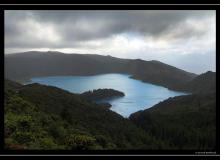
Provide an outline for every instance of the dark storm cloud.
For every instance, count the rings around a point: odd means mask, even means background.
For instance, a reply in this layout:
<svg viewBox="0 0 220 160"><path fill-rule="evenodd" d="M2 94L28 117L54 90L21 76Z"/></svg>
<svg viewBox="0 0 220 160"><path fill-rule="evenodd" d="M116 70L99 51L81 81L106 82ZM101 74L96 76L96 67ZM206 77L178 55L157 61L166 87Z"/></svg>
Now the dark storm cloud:
<svg viewBox="0 0 220 160"><path fill-rule="evenodd" d="M176 39L174 38L181 39L193 37L198 37L204 34L204 30L196 30L195 28L185 27L183 25L187 20L192 19L201 20L214 15L216 12L206 11L136 11L130 10L132 11L5 11L5 35L6 39L5 46L8 47L36 47L34 48L53 47L61 48L70 47L81 46L80 42L101 39L105 39L118 34L125 33L136 33L143 36L151 36L155 38L160 38L169 34L169 38ZM48 37L47 32L51 30L48 26L53 29L53 30ZM176 27L181 27L181 32L177 32ZM43 30L44 26L46 30Z"/></svg>
<svg viewBox="0 0 220 160"><path fill-rule="evenodd" d="M75 34L76 39L83 40L96 38L100 38L124 32L137 32L143 34L147 34L155 36L160 35L161 33L182 22L189 18L197 18L201 19L212 14L214 14L209 11L58 11L36 11L32 12L36 17L37 20L41 21L54 23L55 25L58 24L58 29L60 26L60 31L65 35L67 39L72 39ZM87 28L80 28L88 24ZM190 32L193 36L194 33ZM197 34L196 30L195 34Z"/></svg>

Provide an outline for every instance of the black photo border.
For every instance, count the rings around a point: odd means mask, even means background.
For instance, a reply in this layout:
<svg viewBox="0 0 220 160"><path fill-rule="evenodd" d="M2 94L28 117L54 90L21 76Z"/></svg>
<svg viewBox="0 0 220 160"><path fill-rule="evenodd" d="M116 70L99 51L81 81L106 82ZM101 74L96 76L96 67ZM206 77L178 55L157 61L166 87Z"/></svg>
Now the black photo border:
<svg viewBox="0 0 220 160"><path fill-rule="evenodd" d="M131 156L135 155L136 156L140 155L151 156L171 156L169 155L180 156L184 155L193 156L212 156L219 155L219 140L218 136L219 134L218 123L219 119L218 117L218 113L220 109L218 109L218 94L216 93L217 98L216 107L216 150L206 152L201 150L188 150L190 151L184 150L100 150L102 151L96 150L81 151L65 150L5 150L4 147L4 86L4 11L7 10L216 10L216 73L219 65L217 61L218 57L217 52L218 54L218 42L217 38L218 30L217 32L218 26L218 22L220 18L220 12L218 5L203 5L205 4L197 5L179 5L175 4L165 5L136 5L132 4L122 5L105 5L101 4L91 5L75 5L67 4L63 5L57 4L33 5L27 5L23 4L21 5L0 5L0 24L1 28L0 33L1 46L0 48L2 53L1 56L1 69L2 81L1 85L2 89L1 96L1 103L2 103L0 112L0 116L1 120L0 121L1 125L0 129L0 155L70 155L77 156L99 155L103 156L110 155L124 155ZM216 84L216 85L218 89L218 85ZM218 75L217 80L218 82Z"/></svg>

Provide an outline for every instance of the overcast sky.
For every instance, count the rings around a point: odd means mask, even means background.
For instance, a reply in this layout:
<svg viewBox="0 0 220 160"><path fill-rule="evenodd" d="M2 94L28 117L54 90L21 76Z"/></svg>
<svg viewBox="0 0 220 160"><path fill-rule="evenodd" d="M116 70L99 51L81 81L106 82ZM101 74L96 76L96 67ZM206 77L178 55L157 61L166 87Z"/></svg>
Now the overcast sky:
<svg viewBox="0 0 220 160"><path fill-rule="evenodd" d="M121 58L130 58L134 59L138 58L146 60L158 60L185 70L196 73L203 73L209 70L215 71L216 47L216 11L198 11L150 10L134 11L136 10L122 11L85 11L81 10L77 11L39 11L5 11L5 53L12 53L32 50L47 51L60 51L66 53L82 53L109 55Z"/></svg>

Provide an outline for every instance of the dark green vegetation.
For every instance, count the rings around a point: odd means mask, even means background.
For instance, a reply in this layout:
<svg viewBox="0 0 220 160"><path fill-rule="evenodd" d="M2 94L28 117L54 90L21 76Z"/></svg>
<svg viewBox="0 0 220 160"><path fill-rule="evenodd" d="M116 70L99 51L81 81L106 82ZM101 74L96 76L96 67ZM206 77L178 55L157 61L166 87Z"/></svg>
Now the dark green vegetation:
<svg viewBox="0 0 220 160"><path fill-rule="evenodd" d="M151 135L155 135L158 140L166 141L172 148L185 149L183 150L192 149L211 150L216 148L216 96L213 92L213 94L207 94L193 95L181 96L168 99L160 103L149 109L142 111L137 112L131 115L130 118L136 125L144 129Z"/></svg>
<svg viewBox="0 0 220 160"><path fill-rule="evenodd" d="M5 81L5 144L7 149L97 149L176 149L215 150L216 146L216 73L210 71L198 76L157 61L150 61L122 59L116 58L110 56L88 55L83 55L77 54L69 55L56 52L28 52L26 53L7 55L5 59L5 77L17 81L27 79L34 76L73 75L89 75L105 73L128 73L132 75L131 77L155 84L161 85L176 90L190 92L193 94L191 95L170 98L148 109L134 113L127 120L109 109L109 104L98 104L88 101L88 97L93 98L109 97L110 92L103 92L103 90L99 90L92 93L88 92L81 95L73 94L55 87L50 87L37 84L26 85L24 86L8 80Z"/></svg>
<svg viewBox="0 0 220 160"><path fill-rule="evenodd" d="M163 63L158 61L152 61L136 60L132 60L134 61L130 61L126 68L128 69L129 73L131 73L131 78L133 78L141 80L144 82L152 83L153 84L160 85L173 90L176 90L178 86L180 86L193 79L196 75L192 73L187 72L169 65Z"/></svg>
<svg viewBox="0 0 220 160"><path fill-rule="evenodd" d="M112 89L96 89L98 90L88 91L81 94L80 95L82 98L93 101L100 100L107 98L111 98L122 97L126 95L123 92Z"/></svg>
<svg viewBox="0 0 220 160"><path fill-rule="evenodd" d="M129 119L126 119L105 107L85 100L79 95L70 93L55 87L50 87L37 84L26 85L24 86L6 79L5 84L5 139L6 149L74 149L82 150L93 149L97 150L108 149L144 149L148 150L155 149L194 149L207 150L215 149L216 137L216 100L215 93L181 96L168 99L147 110L137 112L131 115Z"/></svg>
<svg viewBox="0 0 220 160"><path fill-rule="evenodd" d="M20 81L36 76L47 76L70 75L92 75L106 73L127 73L132 75L132 77L141 80L155 84L164 86L168 88L173 89L193 79L196 75L157 61L146 61L138 59L134 60L128 59L121 59L109 56L94 55L88 54L65 54L58 52L40 52L33 51L29 52L14 54L9 54L5 56L5 78L17 81L20 80Z"/></svg>
<svg viewBox="0 0 220 160"><path fill-rule="evenodd" d="M146 110L137 112L131 115L130 118L136 125L142 128L150 134L155 136L159 140L166 141L171 146L175 148L177 145L179 149L202 149L200 150L215 149L216 147L216 73L210 71L205 73L198 76L184 85L181 89L185 91L189 91L194 93L192 95L180 96L168 99Z"/></svg>
<svg viewBox="0 0 220 160"><path fill-rule="evenodd" d="M72 94L66 91L54 87L50 87L37 84L33 84L24 86L16 84L7 80L5 82L5 139L6 149L78 149L82 150L91 149L151 149L166 148L166 144L164 142L156 140L153 136L149 136L144 130L137 127L129 120L104 107L98 105L81 99L79 95Z"/></svg>
<svg viewBox="0 0 220 160"><path fill-rule="evenodd" d="M216 92L216 73L214 72L209 71L196 77L190 81L186 83L181 86L178 86L178 90L186 91L195 93L199 94L197 93L211 93Z"/></svg>

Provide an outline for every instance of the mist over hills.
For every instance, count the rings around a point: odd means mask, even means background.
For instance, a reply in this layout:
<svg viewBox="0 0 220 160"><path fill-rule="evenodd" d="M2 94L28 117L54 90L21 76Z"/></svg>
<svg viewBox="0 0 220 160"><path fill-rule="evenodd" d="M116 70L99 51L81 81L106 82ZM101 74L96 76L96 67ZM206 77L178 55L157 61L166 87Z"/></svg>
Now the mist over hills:
<svg viewBox="0 0 220 160"><path fill-rule="evenodd" d="M17 81L31 78L37 76L74 75L91 75L107 73L124 73L131 74L131 77L140 80L158 85L161 85L171 89L175 89L176 87L185 83L193 79L197 75L157 61L146 61L139 59L122 59L109 56L96 55L90 54L66 54L59 52L55 52L51 51L47 52L30 51L30 52L19 53L15 54L9 54L5 55L5 78Z"/></svg>

